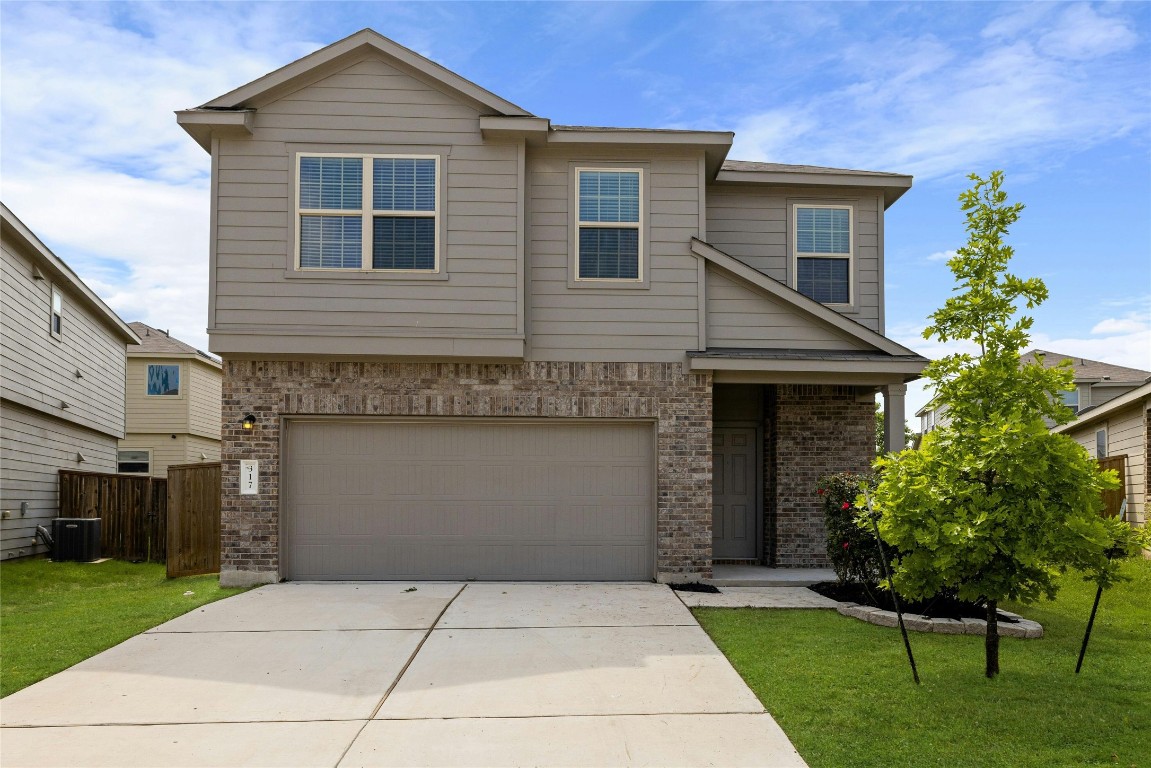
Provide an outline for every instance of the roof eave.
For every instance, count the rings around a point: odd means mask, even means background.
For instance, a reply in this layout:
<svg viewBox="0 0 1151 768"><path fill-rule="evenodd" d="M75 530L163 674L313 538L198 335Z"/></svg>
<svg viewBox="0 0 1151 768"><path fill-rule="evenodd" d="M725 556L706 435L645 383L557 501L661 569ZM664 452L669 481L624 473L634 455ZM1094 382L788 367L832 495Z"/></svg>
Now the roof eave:
<svg viewBox="0 0 1151 768"><path fill-rule="evenodd" d="M87 305L105 319L107 325L116 331L127 344L138 345L141 341L131 328L93 291L89 288L67 264L57 256L4 204L0 202L0 215L5 229L11 232L32 253L36 256L55 281L68 283Z"/></svg>
<svg viewBox="0 0 1151 768"><path fill-rule="evenodd" d="M211 143L213 136L224 138L243 138L252 135L255 116L255 110L247 109L231 110L198 108L176 112L177 123L206 151L211 152Z"/></svg>
<svg viewBox="0 0 1151 768"><path fill-rule="evenodd" d="M1140 400L1151 397L1151 381L1145 384L1101 405L1093 407L1073 421L1052 428L1052 433L1065 433L1079 427L1088 426L1101 418L1128 407L1138 404Z"/></svg>
<svg viewBox="0 0 1151 768"><path fill-rule="evenodd" d="M559 130L553 128L547 135L547 144L562 145L584 145L601 146L605 145L642 146L665 149L679 147L704 150L707 179L716 178L734 140L734 132L676 130L610 129L582 130L578 128L563 128Z"/></svg>
<svg viewBox="0 0 1151 768"><path fill-rule="evenodd" d="M884 196L884 209L888 208L913 186L913 176L899 174L877 174L859 175L844 173L825 173L737 170L720 170L715 178L717 182L743 184L764 184L798 186L837 186L882 189Z"/></svg>

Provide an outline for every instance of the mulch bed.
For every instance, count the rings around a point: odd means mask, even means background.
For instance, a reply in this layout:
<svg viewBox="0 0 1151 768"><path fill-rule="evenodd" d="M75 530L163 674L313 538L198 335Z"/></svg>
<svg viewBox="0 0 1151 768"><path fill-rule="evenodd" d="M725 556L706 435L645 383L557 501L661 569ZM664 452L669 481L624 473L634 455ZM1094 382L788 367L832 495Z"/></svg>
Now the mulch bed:
<svg viewBox="0 0 1151 768"><path fill-rule="evenodd" d="M900 606L902 612L918 614L932 618L963 619L961 618L986 619L986 610L985 605L963 601L949 595L939 595L929 599L914 601L901 597ZM894 602L889 591L874 588L869 592L863 585L854 583L822 582L807 587L812 591L836 601L876 607L891 611L895 610ZM1016 623L1016 619L1008 617L998 611L998 621L1006 623Z"/></svg>
<svg viewBox="0 0 1151 768"><path fill-rule="evenodd" d="M715 594L720 593L719 589L712 585L700 583L674 583L667 585L673 590L677 591L694 592Z"/></svg>

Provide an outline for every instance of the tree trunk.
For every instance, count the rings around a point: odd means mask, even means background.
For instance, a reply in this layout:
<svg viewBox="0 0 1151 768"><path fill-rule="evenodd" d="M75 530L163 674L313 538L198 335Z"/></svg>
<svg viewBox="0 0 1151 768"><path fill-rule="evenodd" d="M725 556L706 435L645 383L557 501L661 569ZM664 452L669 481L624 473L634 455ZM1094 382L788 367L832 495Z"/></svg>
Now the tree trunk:
<svg viewBox="0 0 1151 768"><path fill-rule="evenodd" d="M990 599L987 603L987 610L985 644L985 656L986 660L985 671L986 677L990 679L999 673L999 637L997 623L997 602Z"/></svg>

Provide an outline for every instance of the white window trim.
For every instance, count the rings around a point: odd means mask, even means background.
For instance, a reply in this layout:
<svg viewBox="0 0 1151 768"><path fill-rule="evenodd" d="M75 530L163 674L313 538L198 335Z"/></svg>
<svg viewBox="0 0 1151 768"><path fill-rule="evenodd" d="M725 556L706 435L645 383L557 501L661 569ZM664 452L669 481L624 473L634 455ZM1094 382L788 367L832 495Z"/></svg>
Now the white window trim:
<svg viewBox="0 0 1151 768"><path fill-rule="evenodd" d="M61 341L64 328L63 316L64 312L63 292L53 284L50 289L49 312L49 330L51 337ZM60 323L60 330L56 331L56 319L59 315ZM58 298L61 310L57 313L55 307Z"/></svg>
<svg viewBox="0 0 1151 768"><path fill-rule="evenodd" d="M150 398L155 398L174 401L184 399L186 394L185 379L185 371L182 363L174 362L166 362L146 363L144 371L144 396ZM152 394L148 392L149 374L149 369L153 366L159 366L176 367L179 371L178 376L179 380L177 395L172 395Z"/></svg>
<svg viewBox="0 0 1151 768"><path fill-rule="evenodd" d="M825 303L824 306L839 309L850 309L855 307L857 302L855 270L855 258L856 222L854 212L855 206L851 204L833 204L798 202L791 205L790 223L791 231L791 288L798 290L798 258L843 259L848 261L848 303ZM798 251L798 212L800 208L833 209L847 210L849 214L849 252L845 254L811 253Z"/></svg>
<svg viewBox="0 0 1151 768"><path fill-rule="evenodd" d="M154 467L154 462L153 449L149 448L126 447L117 449L116 470L118 474L151 475ZM120 459L120 453L129 451L144 452L148 455L147 463L149 468L143 472L122 472L120 469L121 460Z"/></svg>
<svg viewBox="0 0 1151 768"><path fill-rule="evenodd" d="M573 245L574 282L588 284L644 284L646 239L644 235L645 231L645 186L644 169L632 167L592 166L579 166L575 168L574 179L573 203L575 223L575 228ZM580 175L584 172L607 172L620 173L629 172L636 173L639 179L638 200L638 221L633 224L629 222L586 222L580 219L579 197L580 193ZM580 229L585 228L631 228L634 226L638 234L637 278L580 278Z"/></svg>
<svg viewBox="0 0 1151 768"><path fill-rule="evenodd" d="M378 273L428 275L440 273L442 268L441 249L441 215L443 208L443 181L441 175L441 156L434 154L385 154L310 152L295 152L294 195L294 219L295 241L294 269L300 272L338 273ZM436 267L432 270L414 269L375 269L371 267L374 230L372 220L375 215L433 219L435 235L434 259ZM435 161L435 210L430 214L425 211L405 211L375 210L371 204L373 200L373 159L430 159ZM300 205L300 164L303 157L360 158L363 164L361 209L302 209ZM301 266L302 228L301 218L305 215L352 216L358 215L361 219L361 265L359 269L351 269Z"/></svg>

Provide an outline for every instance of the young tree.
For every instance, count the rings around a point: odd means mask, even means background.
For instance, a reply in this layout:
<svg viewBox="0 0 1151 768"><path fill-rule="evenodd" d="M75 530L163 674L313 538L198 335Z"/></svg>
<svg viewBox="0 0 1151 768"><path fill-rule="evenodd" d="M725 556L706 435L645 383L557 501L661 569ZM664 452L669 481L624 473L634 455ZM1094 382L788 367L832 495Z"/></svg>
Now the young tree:
<svg viewBox="0 0 1151 768"><path fill-rule="evenodd" d="M897 591L912 598L928 597L944 587L957 588L960 598L987 603L986 676L999 673L997 606L1003 600L1030 602L1056 593L1058 574L1075 566L1110 584L1119 567L1106 556L1115 539L1100 516L1102 488L1115 486L1114 472L1103 476L1081 446L1065 436L1050 434L1043 417L1065 424L1072 416L1057 394L1071 387L1072 372L1068 363L1047 369L1040 363L1020 366L1020 350L1027 344L1032 318L1016 314L1020 301L1030 310L1048 297L1047 289L1039 278L1022 279L1006 271L1013 249L1002 240L1024 207L1021 203L1008 204L1001 170L984 179L971 174L974 186L959 197L970 239L948 263L958 283L954 294L932 317L924 338L970 341L979 354L954 353L930 364L924 373L935 387L937 404L947 406L950 422L926 435L919 451L904 451L878 460L881 479L872 499L882 537L901 553L892 577Z"/></svg>

